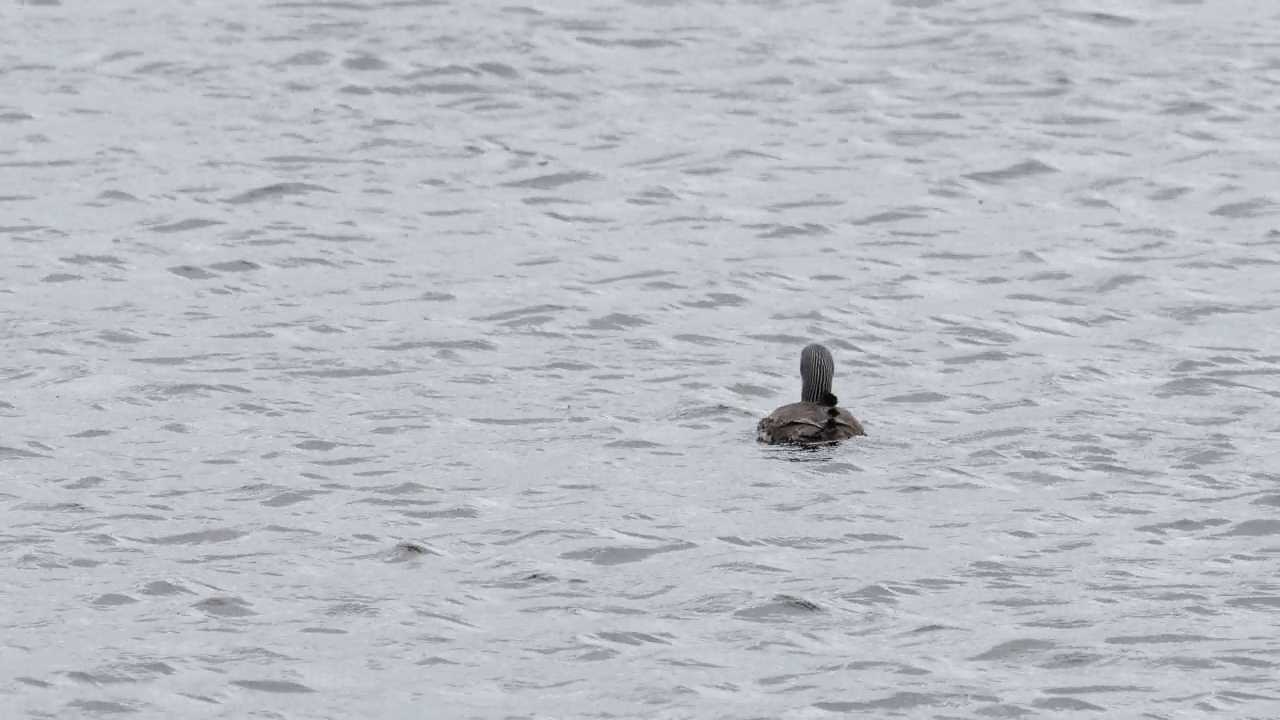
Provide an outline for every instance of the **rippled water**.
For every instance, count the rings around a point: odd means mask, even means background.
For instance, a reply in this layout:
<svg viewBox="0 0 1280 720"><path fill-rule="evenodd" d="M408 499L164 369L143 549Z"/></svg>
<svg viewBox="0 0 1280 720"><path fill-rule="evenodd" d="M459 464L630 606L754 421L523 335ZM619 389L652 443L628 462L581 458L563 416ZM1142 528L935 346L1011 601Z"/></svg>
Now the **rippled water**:
<svg viewBox="0 0 1280 720"><path fill-rule="evenodd" d="M843 713L873 717L1275 717L1280 714L1280 461L1275 410L1280 392L1280 8L1268 0L709 2L67 2L27 0L0 5L0 548L0 694L6 717L289 718L814 718ZM825 341L837 356L836 390L870 436L817 453L763 448L753 441L755 419L798 396L797 353L809 341Z"/></svg>

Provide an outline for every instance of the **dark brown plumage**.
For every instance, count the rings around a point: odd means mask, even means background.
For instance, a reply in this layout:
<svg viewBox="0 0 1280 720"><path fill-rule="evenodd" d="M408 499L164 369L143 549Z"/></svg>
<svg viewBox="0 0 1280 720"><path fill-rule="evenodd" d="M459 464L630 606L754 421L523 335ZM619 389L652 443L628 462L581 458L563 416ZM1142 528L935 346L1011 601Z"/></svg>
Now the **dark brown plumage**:
<svg viewBox="0 0 1280 720"><path fill-rule="evenodd" d="M781 406L760 421L757 427L758 441L769 444L813 445L839 442L855 436L866 435L862 425L848 410L838 407L838 398L830 392L834 366L830 352L823 345L811 344L803 350L801 359L802 401Z"/></svg>

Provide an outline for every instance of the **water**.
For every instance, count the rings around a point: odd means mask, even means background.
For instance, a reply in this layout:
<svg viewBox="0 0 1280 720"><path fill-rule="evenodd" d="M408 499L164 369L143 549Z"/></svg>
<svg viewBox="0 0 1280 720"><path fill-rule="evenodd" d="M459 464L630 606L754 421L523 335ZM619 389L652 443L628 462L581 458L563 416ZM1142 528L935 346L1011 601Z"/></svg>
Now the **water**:
<svg viewBox="0 0 1280 720"><path fill-rule="evenodd" d="M1280 12L1271 2L862 1L818 3L30 2L0 5L0 469L1 690L6 717L365 718L1275 717L1279 713L1280 507L1274 410L1280 390L1280 131L1276 126ZM799 453L756 445L755 419L799 395L798 352L807 341L827 342L837 358L836 390L870 435L832 450Z"/></svg>

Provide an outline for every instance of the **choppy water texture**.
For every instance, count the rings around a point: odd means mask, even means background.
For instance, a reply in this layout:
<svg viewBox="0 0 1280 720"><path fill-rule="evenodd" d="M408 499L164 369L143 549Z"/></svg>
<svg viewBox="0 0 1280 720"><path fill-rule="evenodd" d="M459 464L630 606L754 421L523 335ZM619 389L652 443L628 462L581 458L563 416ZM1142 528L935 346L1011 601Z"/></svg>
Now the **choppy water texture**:
<svg viewBox="0 0 1280 720"><path fill-rule="evenodd" d="M1270 0L709 2L26 2L0 5L0 604L0 701L6 717L367 718L1275 717L1280 714L1280 474L1276 412L1280 387L1280 7ZM798 352L807 341L825 341L837 356L836 392L867 425L869 437L820 453L777 450L753 442L755 419L799 395Z"/></svg>

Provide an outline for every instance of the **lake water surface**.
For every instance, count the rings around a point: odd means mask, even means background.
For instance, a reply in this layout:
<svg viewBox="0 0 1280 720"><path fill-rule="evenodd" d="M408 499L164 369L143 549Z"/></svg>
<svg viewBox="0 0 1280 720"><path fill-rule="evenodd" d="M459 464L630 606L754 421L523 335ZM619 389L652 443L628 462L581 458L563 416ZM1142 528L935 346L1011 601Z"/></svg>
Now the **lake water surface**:
<svg viewBox="0 0 1280 720"><path fill-rule="evenodd" d="M1280 706L1280 6L1270 0L1087 0L603 1L184 2L11 0L0 6L0 701L3 718L563 719L568 718L1276 718ZM755 420L799 395L799 350L824 341L836 355L836 391L870 433L838 448L806 452L758 446Z"/></svg>

